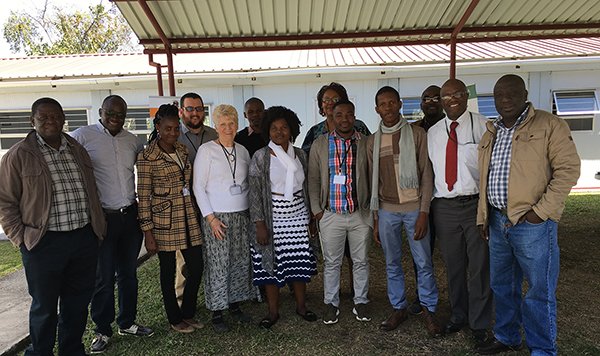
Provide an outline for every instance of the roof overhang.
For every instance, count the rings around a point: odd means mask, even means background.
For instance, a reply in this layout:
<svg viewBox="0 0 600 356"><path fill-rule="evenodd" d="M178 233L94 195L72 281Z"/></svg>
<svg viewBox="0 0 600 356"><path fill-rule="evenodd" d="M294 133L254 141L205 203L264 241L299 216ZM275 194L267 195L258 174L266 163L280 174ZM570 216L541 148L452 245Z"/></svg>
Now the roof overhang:
<svg viewBox="0 0 600 356"><path fill-rule="evenodd" d="M149 57L149 64L157 68L157 78L160 78L162 65L154 61L152 55L165 53L167 58L170 92L174 96L173 65L172 55L179 53L239 52L305 49L346 48L435 44L446 44L450 46L450 77L455 77L456 47L459 43L539 39L600 37L600 0L542 0L536 1L514 0L217 0L110 0L115 3L139 39ZM159 93L163 89L159 80Z"/></svg>

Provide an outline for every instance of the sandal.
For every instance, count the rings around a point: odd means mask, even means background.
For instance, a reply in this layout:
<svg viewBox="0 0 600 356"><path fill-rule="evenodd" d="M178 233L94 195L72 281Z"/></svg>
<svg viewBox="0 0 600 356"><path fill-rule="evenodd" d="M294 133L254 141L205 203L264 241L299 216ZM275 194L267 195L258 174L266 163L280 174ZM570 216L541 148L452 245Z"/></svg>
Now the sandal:
<svg viewBox="0 0 600 356"><path fill-rule="evenodd" d="M302 317L305 321L312 322L316 321L318 319L317 315L313 312L309 310L306 310L304 314L300 314L297 310L296 312L298 315Z"/></svg>
<svg viewBox="0 0 600 356"><path fill-rule="evenodd" d="M260 321L258 326L261 328L268 329L269 329L274 325L276 324L279 319L279 314L274 320L270 319L269 316L267 316Z"/></svg>

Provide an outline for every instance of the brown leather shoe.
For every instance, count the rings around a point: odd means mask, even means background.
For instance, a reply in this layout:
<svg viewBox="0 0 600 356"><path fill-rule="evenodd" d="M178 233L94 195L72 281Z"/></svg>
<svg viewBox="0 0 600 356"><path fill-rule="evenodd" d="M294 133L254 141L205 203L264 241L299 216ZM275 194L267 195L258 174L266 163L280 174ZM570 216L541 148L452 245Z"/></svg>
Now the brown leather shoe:
<svg viewBox="0 0 600 356"><path fill-rule="evenodd" d="M440 337L442 334L442 329L435 315L435 313L429 311L427 308L423 307L422 309L423 311L423 315L422 313L423 318L428 334L432 337Z"/></svg>
<svg viewBox="0 0 600 356"><path fill-rule="evenodd" d="M395 329L403 322L408 318L408 314L406 309L395 309L392 313L388 318L388 319L380 324L380 329L386 331L390 331Z"/></svg>

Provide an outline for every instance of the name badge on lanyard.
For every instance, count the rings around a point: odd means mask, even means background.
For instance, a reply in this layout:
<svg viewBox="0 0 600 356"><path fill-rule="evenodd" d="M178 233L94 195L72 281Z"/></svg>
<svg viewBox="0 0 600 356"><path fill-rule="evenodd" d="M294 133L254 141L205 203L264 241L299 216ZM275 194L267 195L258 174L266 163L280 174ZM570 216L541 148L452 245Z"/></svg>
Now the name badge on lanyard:
<svg viewBox="0 0 600 356"><path fill-rule="evenodd" d="M183 197L184 196L190 196L190 191L188 187L186 186L184 186L182 190Z"/></svg>
<svg viewBox="0 0 600 356"><path fill-rule="evenodd" d="M341 174L338 174L334 175L333 183L336 185L344 185L346 182L346 175Z"/></svg>

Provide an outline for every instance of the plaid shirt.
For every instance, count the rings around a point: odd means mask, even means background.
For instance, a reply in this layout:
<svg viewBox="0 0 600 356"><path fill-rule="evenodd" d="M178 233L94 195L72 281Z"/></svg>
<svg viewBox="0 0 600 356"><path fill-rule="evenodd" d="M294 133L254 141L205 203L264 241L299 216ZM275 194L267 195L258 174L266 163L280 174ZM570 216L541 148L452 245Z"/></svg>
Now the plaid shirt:
<svg viewBox="0 0 600 356"><path fill-rule="evenodd" d="M47 164L52 180L52 201L50 209L48 225L48 231L71 231L82 227L90 222L88 211L88 198L84 186L83 175L79 167L71 149L71 145L65 138L61 136L61 144L58 150L54 149L45 142L38 133L37 138L40 150Z"/></svg>
<svg viewBox="0 0 600 356"><path fill-rule="evenodd" d="M506 128L500 116L493 122L497 132L492 152L489 169L487 195L491 205L499 209L504 209L507 207L508 191L508 186L512 148L512 140L517 127L520 125L527 115L528 106L519 117L514 125L510 128Z"/></svg>
<svg viewBox="0 0 600 356"><path fill-rule="evenodd" d="M328 142L329 152L328 158L329 168L329 207L332 212L344 214L354 212L356 208L356 181L355 177L356 159L356 140L360 140L360 136L356 130L350 139L344 139L338 136L334 130L329 136ZM336 174L345 175L345 184L334 184L334 178Z"/></svg>

